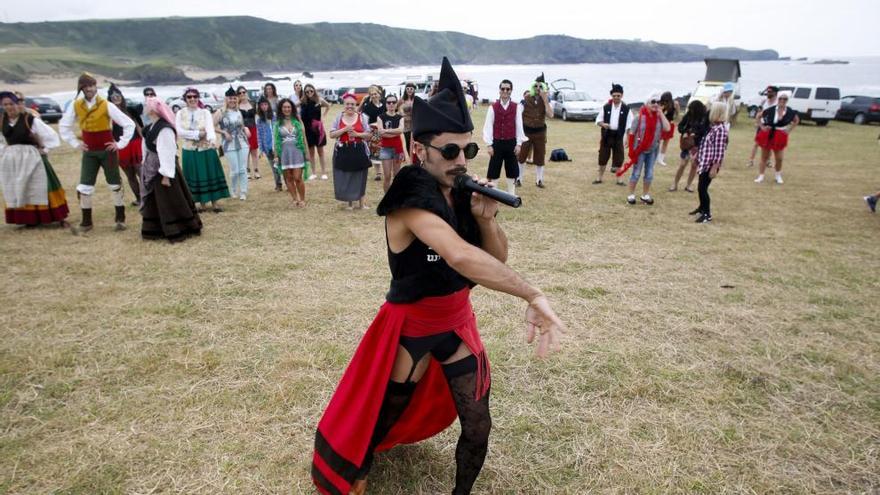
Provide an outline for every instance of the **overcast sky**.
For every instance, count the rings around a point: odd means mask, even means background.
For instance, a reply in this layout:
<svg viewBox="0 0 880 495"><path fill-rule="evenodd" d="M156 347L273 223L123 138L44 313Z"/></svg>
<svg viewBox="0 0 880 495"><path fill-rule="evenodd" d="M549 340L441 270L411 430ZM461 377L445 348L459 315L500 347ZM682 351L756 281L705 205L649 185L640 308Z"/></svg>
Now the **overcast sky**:
<svg viewBox="0 0 880 495"><path fill-rule="evenodd" d="M585 0L534 1L531 8L516 8L521 2L476 0L420 1L386 0L361 1L345 0L321 1L262 0L254 2L218 2L214 0L90 0L82 2L41 0L26 2L4 1L0 13L3 22L24 22L134 17L252 15L279 22L300 23L323 22L368 22L392 26L437 31L456 31L492 39L517 39L543 34L563 34L586 39L639 39L670 43L698 43L712 47L733 46L750 49L776 49L783 56L799 57L880 55L880 0L731 0L727 1L617 0L596 2ZM255 6L249 12L243 5Z"/></svg>

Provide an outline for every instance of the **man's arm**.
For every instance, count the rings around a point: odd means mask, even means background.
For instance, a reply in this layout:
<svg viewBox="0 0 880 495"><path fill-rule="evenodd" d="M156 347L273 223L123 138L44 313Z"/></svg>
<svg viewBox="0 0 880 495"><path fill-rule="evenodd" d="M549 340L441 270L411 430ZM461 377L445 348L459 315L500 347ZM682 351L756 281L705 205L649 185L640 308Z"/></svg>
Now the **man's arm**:
<svg viewBox="0 0 880 495"><path fill-rule="evenodd" d="M492 147L494 140L494 110L492 106L490 106L487 111L484 124L483 133L483 139L487 146Z"/></svg>
<svg viewBox="0 0 880 495"><path fill-rule="evenodd" d="M133 136L136 126L134 121L114 104L107 102L108 112L110 117L113 122L123 128L123 133L119 140L116 143L116 147L120 149L125 148Z"/></svg>
<svg viewBox="0 0 880 495"><path fill-rule="evenodd" d="M456 271L467 278L488 288L514 295L528 302L529 306L526 311L526 341L532 342L536 334L540 334L536 353L540 357L545 357L548 353L559 349L559 335L565 326L550 306L549 301L540 290L532 286L509 267L485 251L466 242L444 221L436 215L424 210L410 208L395 211L388 217L390 222L401 221L408 230L436 252Z"/></svg>
<svg viewBox="0 0 880 495"><path fill-rule="evenodd" d="M76 121L75 108L76 100L74 100L65 110L61 119L59 122L58 127L61 138L74 148L78 149L82 149L82 143L76 137L73 130Z"/></svg>

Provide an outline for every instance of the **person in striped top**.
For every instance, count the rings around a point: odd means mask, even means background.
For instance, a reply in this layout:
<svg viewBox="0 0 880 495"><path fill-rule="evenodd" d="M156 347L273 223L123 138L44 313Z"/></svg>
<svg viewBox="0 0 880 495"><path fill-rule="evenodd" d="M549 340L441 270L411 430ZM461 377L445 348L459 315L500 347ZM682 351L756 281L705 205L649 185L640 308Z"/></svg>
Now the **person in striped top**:
<svg viewBox="0 0 880 495"><path fill-rule="evenodd" d="M728 119L728 112L727 105L722 102L713 102L710 108L709 119L711 123L711 127L701 143L697 157L699 179L698 184L698 191L700 203L699 207L690 213L697 216L696 223L706 223L711 222L712 218L710 207L710 198L708 192L709 185L717 175L723 162L729 139L729 135L726 123Z"/></svg>

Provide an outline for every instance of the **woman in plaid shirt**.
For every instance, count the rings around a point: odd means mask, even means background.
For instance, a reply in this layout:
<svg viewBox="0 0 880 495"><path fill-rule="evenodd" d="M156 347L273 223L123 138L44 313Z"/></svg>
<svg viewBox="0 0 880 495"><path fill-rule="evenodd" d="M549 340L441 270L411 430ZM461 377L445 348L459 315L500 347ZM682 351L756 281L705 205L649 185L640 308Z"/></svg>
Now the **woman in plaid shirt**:
<svg viewBox="0 0 880 495"><path fill-rule="evenodd" d="M699 214L696 223L708 223L712 220L708 190L710 184L717 174L723 161L728 142L728 130L724 124L728 121L727 104L720 102L713 102L710 107L709 118L712 126L701 143L697 157L699 179L698 188L700 206L689 214L694 215Z"/></svg>

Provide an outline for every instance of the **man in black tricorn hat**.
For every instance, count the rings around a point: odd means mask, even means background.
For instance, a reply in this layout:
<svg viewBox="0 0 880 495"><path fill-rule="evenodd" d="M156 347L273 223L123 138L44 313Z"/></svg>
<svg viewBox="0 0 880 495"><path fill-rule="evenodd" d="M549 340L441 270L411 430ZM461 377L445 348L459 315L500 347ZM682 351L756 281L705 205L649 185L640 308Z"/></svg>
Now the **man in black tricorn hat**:
<svg viewBox="0 0 880 495"><path fill-rule="evenodd" d="M477 284L517 296L528 302L525 332L530 343L538 333L537 354L542 357L557 349L563 326L544 295L507 266L507 238L495 219L498 204L492 199L453 188L455 176L467 173L467 162L479 151L472 139L473 126L458 77L444 57L437 93L425 101L416 96L412 114L413 150L422 164L402 168L376 210L385 220L389 262L392 278L385 302L363 338L318 425L311 477L321 494L363 493L374 453L401 444L424 440L447 428L458 415L462 427L455 454L456 470L454 494L469 494L486 458L491 421L489 413L489 364L477 327L469 296L470 288Z"/></svg>
<svg viewBox="0 0 880 495"><path fill-rule="evenodd" d="M611 172L616 173L625 160L624 146L627 134L632 124L632 115L627 104L623 103L623 86L614 82L610 91L611 99L604 105L602 113L597 115L596 124L601 127L598 166L598 176L592 184L602 184L604 173L610 157L612 161ZM618 178L617 185L624 185L622 179Z"/></svg>

